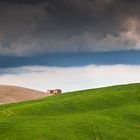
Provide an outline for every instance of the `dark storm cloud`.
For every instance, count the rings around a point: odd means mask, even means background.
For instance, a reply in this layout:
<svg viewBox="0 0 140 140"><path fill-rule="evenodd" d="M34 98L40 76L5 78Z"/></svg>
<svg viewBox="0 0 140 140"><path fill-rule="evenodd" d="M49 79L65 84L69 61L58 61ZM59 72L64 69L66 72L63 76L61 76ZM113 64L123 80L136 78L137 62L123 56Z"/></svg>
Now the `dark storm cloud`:
<svg viewBox="0 0 140 140"><path fill-rule="evenodd" d="M139 24L140 20L140 1L136 0L70 0L16 0L2 0L0 3L0 54L7 55L17 55L21 56L26 55L31 55L44 52L49 53L68 52L66 53L77 52L86 52L107 51L130 50L140 50L140 44L139 40L140 34L138 30L140 28Z"/></svg>
<svg viewBox="0 0 140 140"><path fill-rule="evenodd" d="M32 5L44 2L47 0L1 0L1 3L14 4L31 4Z"/></svg>
<svg viewBox="0 0 140 140"><path fill-rule="evenodd" d="M78 67L90 65L94 64L97 65L115 65L119 64L130 65L140 65L140 51L124 51L118 52L114 51L116 52L103 52L85 53L72 53L66 54L62 53L56 54L43 54L35 56L22 57L14 56L0 56L0 74L9 73L7 72L11 73L11 71L5 71L5 69L9 68L13 68L18 70L18 67L33 66L41 66L60 67ZM16 71L12 71L12 73L14 72ZM19 71L20 73L22 72L20 71Z"/></svg>

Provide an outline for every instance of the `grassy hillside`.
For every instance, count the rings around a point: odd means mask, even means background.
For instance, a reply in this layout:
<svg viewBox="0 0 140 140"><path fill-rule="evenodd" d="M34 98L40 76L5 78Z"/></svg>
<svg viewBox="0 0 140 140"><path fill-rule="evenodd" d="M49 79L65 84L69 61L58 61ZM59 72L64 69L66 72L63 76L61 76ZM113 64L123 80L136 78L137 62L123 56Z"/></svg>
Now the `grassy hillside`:
<svg viewBox="0 0 140 140"><path fill-rule="evenodd" d="M117 86L98 89L88 90L75 92L61 95L53 96L36 101L24 102L25 103L12 104L0 106L0 140L140 140L140 84L130 84L132 85Z"/></svg>

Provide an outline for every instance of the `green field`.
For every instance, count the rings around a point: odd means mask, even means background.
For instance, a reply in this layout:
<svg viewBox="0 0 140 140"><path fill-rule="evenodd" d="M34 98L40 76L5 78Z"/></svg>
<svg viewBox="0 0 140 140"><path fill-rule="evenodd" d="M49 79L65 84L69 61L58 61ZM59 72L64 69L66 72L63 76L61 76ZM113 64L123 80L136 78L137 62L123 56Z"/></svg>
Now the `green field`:
<svg viewBox="0 0 140 140"><path fill-rule="evenodd" d="M131 84L129 85L115 86L111 87L81 91L74 92L66 94L58 95L45 98L40 100L6 105L0 105L0 140L140 140L140 84Z"/></svg>

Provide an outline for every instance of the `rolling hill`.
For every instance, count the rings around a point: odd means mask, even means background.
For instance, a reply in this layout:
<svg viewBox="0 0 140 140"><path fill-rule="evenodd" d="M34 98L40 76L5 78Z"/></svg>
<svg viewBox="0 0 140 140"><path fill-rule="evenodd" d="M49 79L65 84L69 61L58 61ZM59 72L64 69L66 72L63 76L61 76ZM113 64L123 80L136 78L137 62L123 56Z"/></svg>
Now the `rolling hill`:
<svg viewBox="0 0 140 140"><path fill-rule="evenodd" d="M53 96L33 101L30 101L5 105L0 105L0 140L140 140L140 84L129 84L131 85L126 85L107 87L106 88L92 89L82 91L78 91L60 95Z"/></svg>
<svg viewBox="0 0 140 140"><path fill-rule="evenodd" d="M30 100L37 99L47 96L48 96L48 94L43 92L30 89L21 87L11 86L1 85L0 88L0 104L4 104L9 103L18 102Z"/></svg>

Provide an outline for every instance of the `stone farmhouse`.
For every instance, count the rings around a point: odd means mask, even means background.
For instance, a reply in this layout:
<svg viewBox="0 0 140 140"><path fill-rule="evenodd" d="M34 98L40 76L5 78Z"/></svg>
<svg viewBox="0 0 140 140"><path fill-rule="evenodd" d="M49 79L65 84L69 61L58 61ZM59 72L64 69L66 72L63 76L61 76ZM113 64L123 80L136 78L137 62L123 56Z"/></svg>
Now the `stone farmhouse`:
<svg viewBox="0 0 140 140"><path fill-rule="evenodd" d="M48 90L47 93L50 94L56 95L57 94L61 94L62 92L62 90L60 89L56 89L52 90Z"/></svg>

